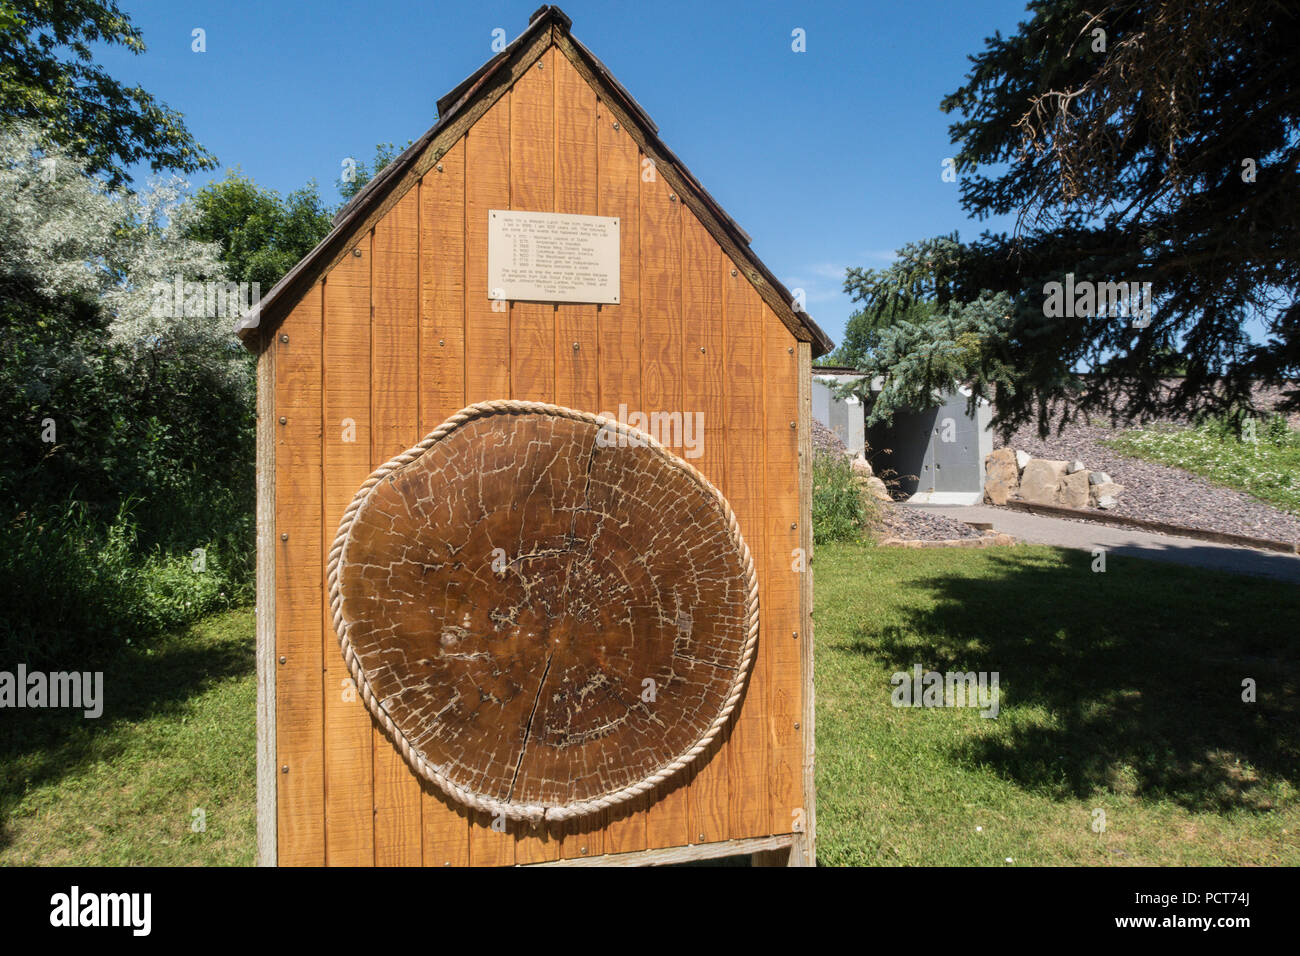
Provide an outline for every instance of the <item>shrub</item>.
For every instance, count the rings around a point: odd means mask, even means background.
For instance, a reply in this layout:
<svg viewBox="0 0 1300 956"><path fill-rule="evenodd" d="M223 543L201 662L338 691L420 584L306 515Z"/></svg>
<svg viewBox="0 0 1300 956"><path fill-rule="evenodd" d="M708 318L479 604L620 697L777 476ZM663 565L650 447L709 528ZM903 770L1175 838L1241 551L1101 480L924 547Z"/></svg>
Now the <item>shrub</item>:
<svg viewBox="0 0 1300 956"><path fill-rule="evenodd" d="M106 528L91 519L84 504L70 503L65 509L19 515L5 528L0 553L0 591L10 598L0 605L0 647L10 665L20 661L34 668L66 669L113 654L116 649L190 623L214 611L249 603L253 590L239 560L232 560L226 546L214 542L199 546L202 556L141 549L138 529L126 505Z"/></svg>
<svg viewBox="0 0 1300 956"><path fill-rule="evenodd" d="M856 480L850 460L844 456L820 452L813 455L813 469L812 520L814 543L821 544L832 541L855 540L861 538L876 514L875 503Z"/></svg>

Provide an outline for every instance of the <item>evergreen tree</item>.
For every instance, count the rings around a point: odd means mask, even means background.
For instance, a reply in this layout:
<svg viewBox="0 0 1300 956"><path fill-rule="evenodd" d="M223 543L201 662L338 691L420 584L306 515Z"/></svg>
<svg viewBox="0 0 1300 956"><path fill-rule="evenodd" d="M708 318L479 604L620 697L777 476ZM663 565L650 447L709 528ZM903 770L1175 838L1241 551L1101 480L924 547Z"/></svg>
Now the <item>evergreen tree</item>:
<svg viewBox="0 0 1300 956"><path fill-rule="evenodd" d="M1106 409L1125 417L1175 409L1221 411L1248 403L1252 379L1275 383L1300 376L1300 55L1295 43L1297 11L1279 0L1237 0L1231 4L1186 0L1127 0L1096 5L1076 0L1034 0L1014 36L989 38L962 86L940 104L961 117L950 128L964 209L975 217L1016 214L1016 230L963 244L954 236L920 242L889 271L850 270L844 289L874 311L914 298L936 303L936 320L891 339L875 366L892 354L901 394L923 394L939 371L994 399L1005 428L1035 417L1045 429L1049 400L1068 396L1075 413ZM1154 306L1147 322L1097 309L1091 314L1055 315L1048 302L1049 283L1149 283ZM1155 387L1173 351L1181 354L1187 377L1172 392ZM903 344L921 345L943 362L908 357ZM1264 328L1264 341L1252 341L1245 328L1252 321Z"/></svg>

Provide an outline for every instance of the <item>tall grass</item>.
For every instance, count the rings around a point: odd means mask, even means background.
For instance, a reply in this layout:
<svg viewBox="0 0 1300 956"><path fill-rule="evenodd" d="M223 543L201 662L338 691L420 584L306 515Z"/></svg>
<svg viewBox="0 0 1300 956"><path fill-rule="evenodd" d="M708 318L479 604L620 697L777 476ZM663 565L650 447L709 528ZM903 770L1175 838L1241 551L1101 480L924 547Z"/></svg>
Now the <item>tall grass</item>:
<svg viewBox="0 0 1300 956"><path fill-rule="evenodd" d="M812 517L814 544L822 544L833 541L850 541L862 539L866 531L874 524L878 514L875 503L856 478L848 457L818 451L813 458Z"/></svg>
<svg viewBox="0 0 1300 956"><path fill-rule="evenodd" d="M142 548L129 502L105 528L88 517L85 506L73 503L66 509L19 515L5 531L0 556L0 590L8 599L0 603L0 633L6 660L0 664L26 663L33 668L68 668L197 620L204 615L251 602L252 589L242 555L231 555L229 542L201 541L188 553L169 553L158 547Z"/></svg>

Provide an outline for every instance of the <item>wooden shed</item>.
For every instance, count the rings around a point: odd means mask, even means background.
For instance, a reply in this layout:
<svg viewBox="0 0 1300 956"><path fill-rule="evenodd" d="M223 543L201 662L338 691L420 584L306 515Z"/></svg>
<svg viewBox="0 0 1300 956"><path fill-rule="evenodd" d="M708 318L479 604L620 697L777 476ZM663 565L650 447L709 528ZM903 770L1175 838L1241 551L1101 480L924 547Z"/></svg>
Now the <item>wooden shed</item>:
<svg viewBox="0 0 1300 956"><path fill-rule="evenodd" d="M810 367L831 343L749 248L749 239L659 139L656 126L599 60L571 35L569 18L550 5L535 12L523 34L438 102L438 122L342 209L330 234L243 320L237 334L258 357L258 842L260 863L287 865L501 865L547 863L651 863L750 854L765 864L814 862ZM495 814L458 795L413 745L398 746L381 699L341 650L331 559L368 489L432 444L426 437L467 406L505 400L545 403L580 426L612 418L639 427L688 415L704 425L693 447L665 439L664 469L681 462L681 488L715 489L752 557L757 636L737 681L737 702L703 748L651 790L583 814ZM493 257L548 248L557 228L585 236L552 284L553 257L531 271L505 273Z"/></svg>

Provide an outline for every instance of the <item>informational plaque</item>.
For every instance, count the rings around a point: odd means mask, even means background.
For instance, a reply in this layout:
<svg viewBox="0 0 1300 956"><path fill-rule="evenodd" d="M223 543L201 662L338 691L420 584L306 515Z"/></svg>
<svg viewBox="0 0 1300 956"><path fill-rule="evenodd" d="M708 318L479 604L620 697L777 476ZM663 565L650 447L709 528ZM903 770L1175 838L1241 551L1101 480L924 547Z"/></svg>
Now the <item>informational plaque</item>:
<svg viewBox="0 0 1300 956"><path fill-rule="evenodd" d="M619 218L510 210L489 210L488 237L488 293L490 298L511 301L564 302L618 304L620 289L620 245Z"/></svg>

